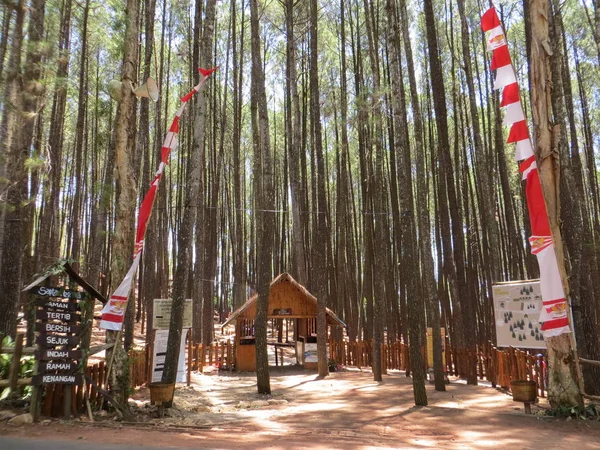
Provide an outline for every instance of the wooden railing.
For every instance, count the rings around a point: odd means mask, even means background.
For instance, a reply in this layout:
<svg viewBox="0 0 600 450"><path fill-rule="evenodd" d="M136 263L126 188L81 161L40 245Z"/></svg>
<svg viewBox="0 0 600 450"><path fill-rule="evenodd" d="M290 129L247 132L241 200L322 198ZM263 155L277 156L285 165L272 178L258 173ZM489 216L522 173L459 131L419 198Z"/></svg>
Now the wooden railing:
<svg viewBox="0 0 600 450"><path fill-rule="evenodd" d="M445 350L446 362L445 370L450 376L465 377L469 371L469 364L476 364L478 379L490 381L493 386L497 386L510 390L510 381L515 380L525 380L536 381L540 398L546 396L546 362L545 357L531 354L512 347L505 350L498 349L490 345L479 347L476 352L447 346ZM357 341L353 342L342 341L330 343L330 357L335 363L347 366L364 367L371 367L372 357L372 346L370 342ZM388 370L399 370L410 371L409 347L401 342L382 345L382 369L384 373ZM424 364L427 360L424 347L422 352Z"/></svg>
<svg viewBox="0 0 600 450"><path fill-rule="evenodd" d="M46 416L57 417L64 415L64 399L66 391L71 389L71 410L72 414L78 414L85 409L85 394L82 383L75 385L69 385L49 384L44 387L44 394L41 407L41 413ZM18 334L13 346L2 348L0 338L0 354L7 354L12 355L8 379L0 379L0 392L5 388L9 388L13 393L20 387L31 386L32 382L31 377L20 377L22 361L22 357L33 354L35 348L23 347L24 334ZM145 383L146 379L145 369L146 365L146 352L142 350L129 350L130 368L130 387L135 388ZM108 390L107 367L105 360L85 367L84 373L100 389ZM97 406L101 398L100 391L87 381L86 385L90 406Z"/></svg>
<svg viewBox="0 0 600 450"><path fill-rule="evenodd" d="M188 378L188 386L190 382L189 372L193 371L202 372L205 366L212 366L227 370L233 370L235 363L235 345L230 338L228 340L220 343L215 341L208 346L191 342L187 344Z"/></svg>

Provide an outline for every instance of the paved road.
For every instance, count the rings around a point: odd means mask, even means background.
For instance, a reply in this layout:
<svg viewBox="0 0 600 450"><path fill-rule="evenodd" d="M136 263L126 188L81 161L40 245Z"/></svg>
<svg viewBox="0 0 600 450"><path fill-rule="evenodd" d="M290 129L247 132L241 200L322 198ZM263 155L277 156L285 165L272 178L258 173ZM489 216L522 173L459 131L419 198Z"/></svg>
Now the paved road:
<svg viewBox="0 0 600 450"><path fill-rule="evenodd" d="M32 439L6 437L0 436L0 449L5 450L126 450L133 449L156 450L201 450L204 448L198 447L191 448L189 447L161 447L134 445L112 444L107 444L88 442L84 440L70 441Z"/></svg>

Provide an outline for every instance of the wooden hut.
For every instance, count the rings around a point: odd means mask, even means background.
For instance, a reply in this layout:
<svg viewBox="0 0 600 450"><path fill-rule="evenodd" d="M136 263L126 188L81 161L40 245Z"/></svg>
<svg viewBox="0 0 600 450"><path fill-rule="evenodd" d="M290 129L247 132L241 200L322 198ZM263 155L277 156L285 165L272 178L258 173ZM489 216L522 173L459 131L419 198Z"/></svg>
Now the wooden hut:
<svg viewBox="0 0 600 450"><path fill-rule="evenodd" d="M295 347L296 362L308 369L317 369L316 348L317 328L316 324L317 308L317 299L303 286L287 273L282 273L271 282L269 294L268 319L293 319L293 330L294 342L286 345ZM222 328L235 321L236 367L238 371L256 371L255 354L255 321L258 295L255 294L242 306L231 314L229 318L223 323ZM327 326L346 326L344 322L333 312L327 308ZM275 346L285 344L283 343L269 342Z"/></svg>

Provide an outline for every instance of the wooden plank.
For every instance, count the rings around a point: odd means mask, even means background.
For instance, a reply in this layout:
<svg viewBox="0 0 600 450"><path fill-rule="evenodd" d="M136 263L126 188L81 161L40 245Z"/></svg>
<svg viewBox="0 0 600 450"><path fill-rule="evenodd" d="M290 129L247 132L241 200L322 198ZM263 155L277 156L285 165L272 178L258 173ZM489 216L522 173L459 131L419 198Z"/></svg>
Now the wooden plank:
<svg viewBox="0 0 600 450"><path fill-rule="evenodd" d="M40 347L47 348L52 348L58 346L63 346L74 347L80 343L80 336L68 336L49 334L43 334L36 337L36 342Z"/></svg>
<svg viewBox="0 0 600 450"><path fill-rule="evenodd" d="M90 348L90 349L88 353L88 357L98 353L100 352L111 348L114 347L115 342L110 342L112 343L108 343Z"/></svg>
<svg viewBox="0 0 600 450"><path fill-rule="evenodd" d="M36 349L36 347L23 347L21 351L21 355L31 355L35 353ZM14 347L3 347L0 354L12 354L16 351Z"/></svg>
<svg viewBox="0 0 600 450"><path fill-rule="evenodd" d="M45 309L63 311L72 311L74 312L79 310L79 305L76 301L72 300L68 301L62 301L51 298L37 298L34 303L37 307L42 307Z"/></svg>
<svg viewBox="0 0 600 450"><path fill-rule="evenodd" d="M16 386L30 386L32 381L32 378L18 378L16 382ZM0 388L6 388L10 386L10 380L6 379L2 379L4 380L0 380Z"/></svg>
<svg viewBox="0 0 600 450"><path fill-rule="evenodd" d="M81 349L73 350L63 350L47 349L45 350L39 350L35 352L35 358L38 360L54 360L58 359L77 360L82 358L82 353Z"/></svg>
<svg viewBox="0 0 600 450"><path fill-rule="evenodd" d="M591 365L600 366L600 361L591 360L582 358L579 358L579 361L582 363Z"/></svg>
<svg viewBox="0 0 600 450"><path fill-rule="evenodd" d="M35 375L32 379L32 385L51 384L62 384L69 385L78 384L82 381L81 374L45 374L41 375Z"/></svg>
<svg viewBox="0 0 600 450"><path fill-rule="evenodd" d="M67 361L45 361L39 363L39 370L41 373L45 373L49 371L54 371L58 370L67 372L71 373L77 370L79 364L73 362Z"/></svg>
<svg viewBox="0 0 600 450"><path fill-rule="evenodd" d="M47 323L37 322L35 324L35 331L42 333L69 333L76 334L81 331L81 326L76 324Z"/></svg>
<svg viewBox="0 0 600 450"><path fill-rule="evenodd" d="M37 295L43 297L54 297L70 299L75 299L79 300L83 299L85 294L83 292L61 288L62 287L57 287L37 286L29 292L32 294Z"/></svg>
<svg viewBox="0 0 600 450"><path fill-rule="evenodd" d="M36 320L58 320L69 323L79 322L81 318L80 313L68 312L60 311L38 310L36 313Z"/></svg>

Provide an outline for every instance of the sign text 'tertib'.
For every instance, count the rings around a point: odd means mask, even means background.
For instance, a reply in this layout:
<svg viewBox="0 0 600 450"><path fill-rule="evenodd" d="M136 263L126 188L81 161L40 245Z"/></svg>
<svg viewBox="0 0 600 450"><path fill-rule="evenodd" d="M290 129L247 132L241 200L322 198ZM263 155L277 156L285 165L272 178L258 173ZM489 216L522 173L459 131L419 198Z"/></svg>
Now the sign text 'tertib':
<svg viewBox="0 0 600 450"><path fill-rule="evenodd" d="M80 321L81 315L78 313L58 311L38 310L36 313L36 319L41 320L59 320L65 322L71 323Z"/></svg>
<svg viewBox="0 0 600 450"><path fill-rule="evenodd" d="M73 324L50 323L35 322L35 331L43 333L71 333L75 334L80 332L82 326Z"/></svg>
<svg viewBox="0 0 600 450"><path fill-rule="evenodd" d="M80 340L79 336L65 336L50 334L41 334L36 339L36 343L43 347L49 347L64 346L73 347L79 344Z"/></svg>
<svg viewBox="0 0 600 450"><path fill-rule="evenodd" d="M72 290L56 287L39 286L31 291L32 294L44 297L54 297L70 299L75 299L79 300L83 299L84 294L79 291Z"/></svg>
<svg viewBox="0 0 600 450"><path fill-rule="evenodd" d="M40 375L34 375L32 378L32 384L36 386L43 384L69 384L67 385L77 384L81 382L81 374L42 374Z"/></svg>
<svg viewBox="0 0 600 450"><path fill-rule="evenodd" d="M36 350L34 354L36 360L46 360L44 361L62 359L73 360L77 360L82 358L82 349L72 350L66 350L48 349L43 350Z"/></svg>

